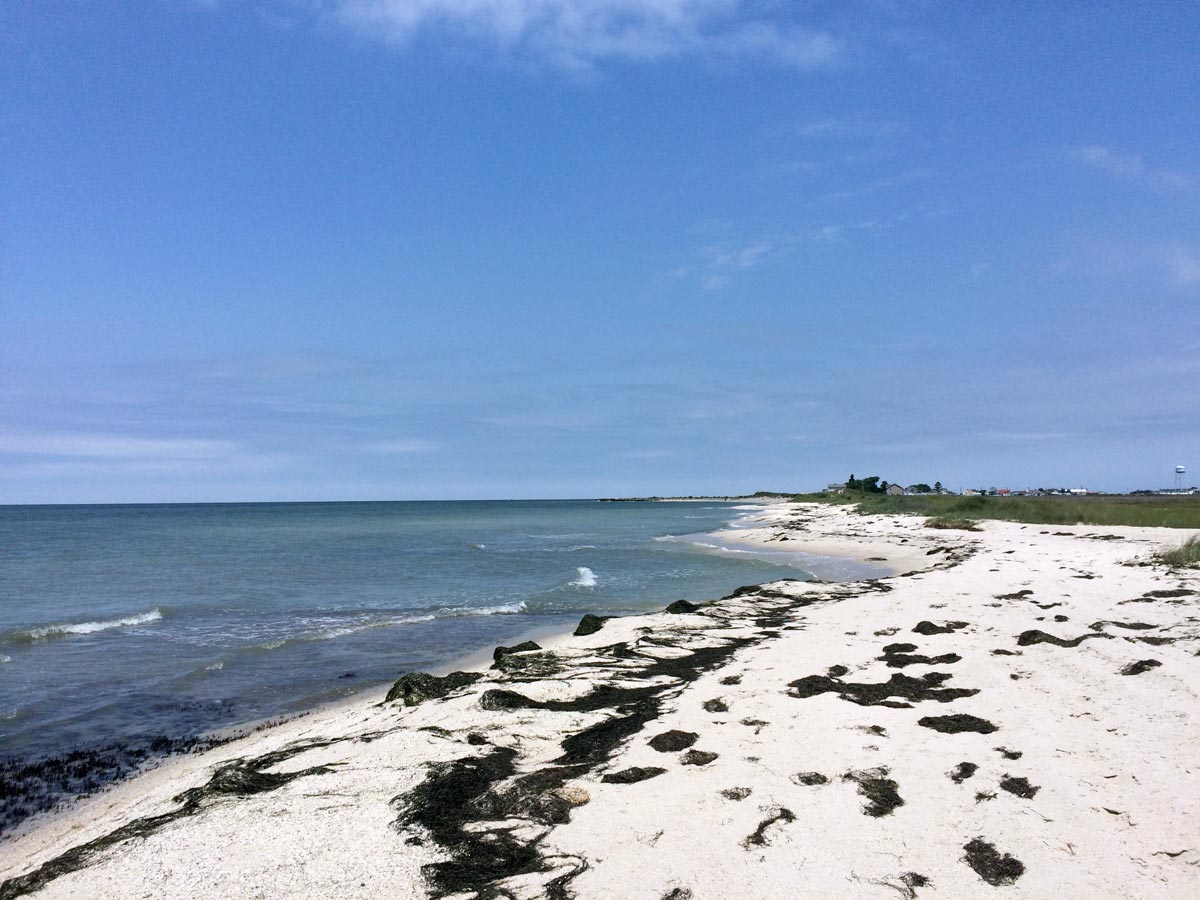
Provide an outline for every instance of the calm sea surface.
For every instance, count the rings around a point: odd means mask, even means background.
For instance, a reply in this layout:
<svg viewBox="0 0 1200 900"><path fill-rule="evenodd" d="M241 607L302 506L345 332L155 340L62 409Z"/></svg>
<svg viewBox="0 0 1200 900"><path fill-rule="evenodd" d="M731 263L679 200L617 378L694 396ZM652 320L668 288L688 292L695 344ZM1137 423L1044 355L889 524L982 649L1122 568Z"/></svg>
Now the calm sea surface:
<svg viewBox="0 0 1200 900"><path fill-rule="evenodd" d="M583 612L624 613L656 608L678 599L716 599L739 585L804 574L782 559L717 548L706 534L747 514L746 506L708 503L600 503L593 501L517 501L0 507L0 756L33 757L110 742L185 735L300 711L411 671L438 667L473 649L506 641L535 627L571 627Z"/></svg>

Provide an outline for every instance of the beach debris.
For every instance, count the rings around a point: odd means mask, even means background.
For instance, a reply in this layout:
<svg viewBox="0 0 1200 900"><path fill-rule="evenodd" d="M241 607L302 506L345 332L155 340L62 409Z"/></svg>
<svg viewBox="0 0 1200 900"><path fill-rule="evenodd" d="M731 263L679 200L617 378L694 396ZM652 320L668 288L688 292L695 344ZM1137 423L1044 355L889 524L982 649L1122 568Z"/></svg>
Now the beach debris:
<svg viewBox="0 0 1200 900"><path fill-rule="evenodd" d="M1024 777L1014 777L1006 774L999 784L1000 788L1023 799L1032 799L1040 789L1040 786L1033 785Z"/></svg>
<svg viewBox="0 0 1200 900"><path fill-rule="evenodd" d="M997 793L985 791L980 791L975 794L974 800L977 804L981 802L988 801L996 799Z"/></svg>
<svg viewBox="0 0 1200 900"><path fill-rule="evenodd" d="M585 614L580 621L573 633L574 636L585 636L593 634L601 630L604 626L604 624L610 617L602 617L591 614Z"/></svg>
<svg viewBox="0 0 1200 900"><path fill-rule="evenodd" d="M722 790L719 793L728 800L737 801L743 800L752 793L752 789L748 787L736 787Z"/></svg>
<svg viewBox="0 0 1200 900"><path fill-rule="evenodd" d="M476 732L470 732L467 736L466 740L469 745L476 746L480 746L488 744L489 742L483 734Z"/></svg>
<svg viewBox="0 0 1200 900"><path fill-rule="evenodd" d="M991 733L997 730L997 726L985 719L968 714L959 714L940 716L927 716L918 720L919 725L947 734L970 732L985 734Z"/></svg>
<svg viewBox="0 0 1200 900"><path fill-rule="evenodd" d="M199 813L216 802L228 797L246 797L275 790L301 778L333 772L332 766L322 765L285 773L266 771L300 754L336 743L338 739L320 739L293 743L286 748L248 759L242 758L231 760L218 766L205 784L186 790L171 799L178 807L164 813L135 819L106 834L80 845L75 846L27 873L0 882L0 900L10 900L38 890L52 880L84 868L97 856L112 847L130 840L147 837L164 826Z"/></svg>
<svg viewBox="0 0 1200 900"><path fill-rule="evenodd" d="M689 888L683 887L676 887L662 896L659 900L691 900L693 893Z"/></svg>
<svg viewBox="0 0 1200 900"><path fill-rule="evenodd" d="M1021 600L1033 595L1034 591L1030 589L1022 589L1015 592L1006 594L994 595L994 599L1001 600Z"/></svg>
<svg viewBox="0 0 1200 900"><path fill-rule="evenodd" d="M704 766L714 761L719 757L718 753L694 749L690 749L680 757L680 764L685 765Z"/></svg>
<svg viewBox="0 0 1200 900"><path fill-rule="evenodd" d="M493 658L494 662L499 660L504 656L515 653L521 653L543 649L540 645L533 641L526 641L513 646L496 646L493 652Z"/></svg>
<svg viewBox="0 0 1200 900"><path fill-rule="evenodd" d="M729 708L722 698L715 698L703 702L703 708L706 712L713 713L719 713L728 712Z"/></svg>
<svg viewBox="0 0 1200 900"><path fill-rule="evenodd" d="M924 620L916 625L911 631L926 636L950 633L963 628L968 627L968 623L960 621L951 621L947 622L943 625L938 625L930 621Z"/></svg>
<svg viewBox="0 0 1200 900"><path fill-rule="evenodd" d="M965 761L959 763L949 774L950 779L958 784L972 777L979 768L977 764Z"/></svg>
<svg viewBox="0 0 1200 900"><path fill-rule="evenodd" d="M681 598L667 606L664 611L671 614L684 614L695 613L700 610L700 606L691 603Z"/></svg>
<svg viewBox="0 0 1200 900"><path fill-rule="evenodd" d="M504 689L489 689L481 694L478 701L480 708L491 711L498 711L539 708L541 704L517 692Z"/></svg>
<svg viewBox="0 0 1200 900"><path fill-rule="evenodd" d="M483 677L482 673L456 671L444 676L436 676L421 672L408 673L396 681L386 696L384 702L401 701L407 707L415 706L425 701L444 698L454 691L472 685Z"/></svg>
<svg viewBox="0 0 1200 900"><path fill-rule="evenodd" d="M634 766L614 773L609 773L602 776L601 781L605 783L622 784L634 784L664 774L667 770L661 767L638 767Z"/></svg>
<svg viewBox="0 0 1200 900"><path fill-rule="evenodd" d="M647 741L654 750L661 752L677 752L691 747L697 740L699 736L697 733L677 730L670 730L657 735Z"/></svg>
<svg viewBox="0 0 1200 900"><path fill-rule="evenodd" d="M1012 885L1025 871L1025 866L1021 861L1007 853L1001 854L994 845L986 841L981 837L976 837L962 847L965 852L964 861L987 883L994 886Z"/></svg>
<svg viewBox="0 0 1200 900"><path fill-rule="evenodd" d="M863 814L873 817L891 815L896 808L905 805L905 801L899 796L897 782L887 777L889 773L888 767L880 767L867 770L846 772L842 777L842 781L852 781L858 785L858 793L867 800L863 808Z"/></svg>
<svg viewBox="0 0 1200 900"><path fill-rule="evenodd" d="M727 686L737 685L741 683L742 677L741 675L733 675L731 676L727 676L720 679L720 684Z"/></svg>
<svg viewBox="0 0 1200 900"><path fill-rule="evenodd" d="M889 668L903 668L909 665L918 664L951 664L961 661L962 657L954 652L932 657L911 652L917 649L917 645L910 643L895 643L887 645L883 648L884 655L877 658L884 661Z"/></svg>
<svg viewBox="0 0 1200 900"><path fill-rule="evenodd" d="M756 735L761 732L762 728L770 724L769 722L754 718L745 718L740 721L740 724L749 727L754 727Z"/></svg>
<svg viewBox="0 0 1200 900"><path fill-rule="evenodd" d="M795 815L785 807L777 807L772 810L772 814L767 818L761 821L753 833L745 838L742 842L743 847L749 849L753 846L766 846L770 843L766 836L769 828L780 823L790 823L795 821Z"/></svg>
<svg viewBox="0 0 1200 900"><path fill-rule="evenodd" d="M1003 746L999 746L992 749L998 752L1007 760L1018 760L1025 754L1021 751L1012 750Z"/></svg>
<svg viewBox="0 0 1200 900"><path fill-rule="evenodd" d="M829 667L827 670L827 674L832 677L842 677L849 673L849 669L846 665L837 664Z"/></svg>
<svg viewBox="0 0 1200 900"><path fill-rule="evenodd" d="M913 872L907 872L890 879L869 880L868 883L890 888L895 891L905 900L916 900L917 894L916 888L929 886L931 882L927 876ZM864 881L855 875L855 880Z"/></svg>
<svg viewBox="0 0 1200 900"><path fill-rule="evenodd" d="M821 773L813 771L797 773L791 776L790 780L798 785L813 786L825 785L829 782L829 778Z"/></svg>
<svg viewBox="0 0 1200 900"><path fill-rule="evenodd" d="M1021 633L1017 639L1018 646L1029 646L1037 644L1046 643L1062 647L1077 647L1085 640L1092 638L1111 638L1111 635L1098 632L1084 634L1070 640L1059 638L1040 630L1033 629Z"/></svg>
<svg viewBox="0 0 1200 900"><path fill-rule="evenodd" d="M841 699L867 706L874 705L896 708L908 708L912 704L904 701L920 702L927 700L946 702L975 695L979 690L938 687L952 676L950 674L931 672L920 678L916 678L898 673L893 674L886 683L863 683L847 682L824 675L807 676L789 683L789 697L807 698L826 693L836 693ZM890 700L893 696L902 700Z"/></svg>
<svg viewBox="0 0 1200 900"><path fill-rule="evenodd" d="M1120 670L1120 674L1127 676L1140 674L1162 665L1160 661L1153 659L1143 659L1128 664Z"/></svg>

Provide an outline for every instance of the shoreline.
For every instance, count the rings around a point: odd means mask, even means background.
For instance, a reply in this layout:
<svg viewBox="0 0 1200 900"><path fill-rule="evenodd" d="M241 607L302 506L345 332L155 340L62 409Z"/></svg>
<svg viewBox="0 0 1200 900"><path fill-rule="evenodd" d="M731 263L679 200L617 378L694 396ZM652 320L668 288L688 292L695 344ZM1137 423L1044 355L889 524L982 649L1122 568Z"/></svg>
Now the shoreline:
<svg viewBox="0 0 1200 900"><path fill-rule="evenodd" d="M1194 623L1200 574L1121 564L1167 540L1166 529L1036 527L988 521L980 533L932 532L906 516L854 516L807 506L779 506L751 539L773 547L785 535L798 550L851 546L860 556L888 555L894 569L922 561L925 570L848 583L775 581L678 614L659 612L611 618L592 636L546 635L540 651L518 654L501 670L483 668L475 684L416 706L376 705L387 690L373 689L194 757L173 760L0 842L0 897L23 896L21 877L74 848L180 807L171 798L208 784L193 810L134 841L114 840L84 860L88 864L45 881L41 895L141 896L138 879L155 878L156 897L218 897L255 887L266 895L420 897L446 873L444 839L494 831L510 816L523 823L504 832L530 851L502 882L523 897L561 876L580 897L660 896L676 887L699 898L728 896L730 876L746 883L742 896L770 896L801 875L791 860L799 852L808 862L799 896L885 896L913 872L931 880L920 896L991 896L987 865L959 861L978 830L999 859L1021 859L1016 896L1040 897L1085 887L1098 897L1181 896L1196 886L1200 849L1186 849L1191 809L1157 798L1197 796L1199 772L1187 762L1186 747L1200 736L1193 713L1200 692ZM463 799L469 816L453 834L421 812L422 784L466 760L496 769L483 794ZM251 770L280 774L273 788L245 793L212 790L211 772L240 759ZM942 735L914 719L966 711L1001 730L995 739L976 734ZM929 665L950 676L869 703L895 677L925 674ZM645 744L662 730L699 736L679 759ZM1039 647L1014 640L1033 632L1067 640L1082 631L1094 640ZM897 856L846 857L853 843L909 848ZM860 798L893 792L902 802L877 815L860 808ZM624 732L589 749L579 740L633 716ZM943 774L965 759L979 767L978 782L957 783ZM1142 771L1141 760L1156 752L1175 762L1170 771ZM1086 694L1105 700L1083 704L1081 720L1053 718ZM642 781L607 780L638 768L663 770ZM293 845L274 847L279 828L304 829ZM788 825L798 816L825 824L816 834ZM1131 677L1118 672L1152 657L1156 663ZM826 782L794 780L798 764ZM994 781L1018 778L1024 798ZM604 692L621 692L626 702L606 705ZM888 641L915 644L912 650L883 650ZM1139 773L1109 783L1107 770ZM620 893L629 876L645 891ZM972 800L975 785L995 800ZM996 742L1021 756L997 755ZM1076 856L1052 850L1066 841ZM1091 540L1098 531L1121 540Z"/></svg>

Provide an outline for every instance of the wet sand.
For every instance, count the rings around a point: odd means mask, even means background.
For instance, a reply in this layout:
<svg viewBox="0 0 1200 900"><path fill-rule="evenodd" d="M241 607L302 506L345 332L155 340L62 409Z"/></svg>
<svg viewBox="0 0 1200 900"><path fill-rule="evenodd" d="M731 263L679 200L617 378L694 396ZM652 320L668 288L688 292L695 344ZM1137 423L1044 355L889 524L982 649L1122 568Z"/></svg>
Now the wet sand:
<svg viewBox="0 0 1200 900"><path fill-rule="evenodd" d="M978 533L927 530L912 516L863 517L824 506L774 505L736 539L890 566L891 576L839 583L786 581L744 589L711 604L606 620L589 635L538 638L539 648L510 653L449 680L408 678L386 702L382 691L258 733L198 756L176 759L0 844L0 897L413 897L748 898L1027 897L1174 898L1199 895L1200 717L1200 572L1127 564L1187 535L1162 529L1039 526L987 521Z"/></svg>

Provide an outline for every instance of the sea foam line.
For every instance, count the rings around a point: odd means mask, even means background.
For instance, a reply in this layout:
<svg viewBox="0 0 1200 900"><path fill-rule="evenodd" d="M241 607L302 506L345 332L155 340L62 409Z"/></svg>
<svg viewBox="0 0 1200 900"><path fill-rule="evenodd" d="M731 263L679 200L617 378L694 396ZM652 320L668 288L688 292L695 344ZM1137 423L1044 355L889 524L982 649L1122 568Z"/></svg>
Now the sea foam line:
<svg viewBox="0 0 1200 900"><path fill-rule="evenodd" d="M161 610L156 608L147 612L111 620L71 623L53 624L10 633L7 637L8 641L14 643L32 643L42 640L95 633L118 628L138 626L160 621L163 617Z"/></svg>

